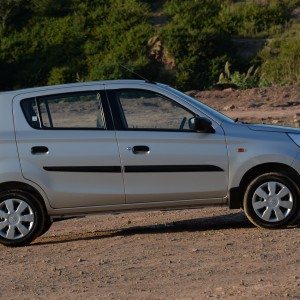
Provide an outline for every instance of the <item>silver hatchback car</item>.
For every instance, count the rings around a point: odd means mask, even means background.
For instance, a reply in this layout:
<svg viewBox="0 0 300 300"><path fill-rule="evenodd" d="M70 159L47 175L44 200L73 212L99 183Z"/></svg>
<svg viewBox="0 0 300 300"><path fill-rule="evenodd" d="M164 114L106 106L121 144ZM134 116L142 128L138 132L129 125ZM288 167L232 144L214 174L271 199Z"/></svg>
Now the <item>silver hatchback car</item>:
<svg viewBox="0 0 300 300"><path fill-rule="evenodd" d="M121 80L71 84L14 91L0 94L0 243L9 246L19 246L28 244L48 230L54 221L92 214L154 209L178 209L199 207L205 205L227 205L232 209L243 208L250 221L257 226L267 228L279 228L292 223L299 213L300 193L300 130L294 128L246 124L234 121L192 98L166 85L136 80Z"/></svg>

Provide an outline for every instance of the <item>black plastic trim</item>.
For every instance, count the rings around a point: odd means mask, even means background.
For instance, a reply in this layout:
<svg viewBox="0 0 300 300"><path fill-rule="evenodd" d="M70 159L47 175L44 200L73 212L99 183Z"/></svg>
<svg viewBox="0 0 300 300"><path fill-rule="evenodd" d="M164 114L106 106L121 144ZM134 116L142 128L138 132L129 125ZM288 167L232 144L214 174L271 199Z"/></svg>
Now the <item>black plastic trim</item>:
<svg viewBox="0 0 300 300"><path fill-rule="evenodd" d="M121 167L119 166L63 166L57 167L43 167L43 169L47 171L58 172L73 172L92 173L121 173Z"/></svg>
<svg viewBox="0 0 300 300"><path fill-rule="evenodd" d="M170 172L221 172L225 171L221 168L217 166L211 165L151 165L147 166L125 166L125 173L151 173Z"/></svg>
<svg viewBox="0 0 300 300"><path fill-rule="evenodd" d="M241 192L239 187L235 187L230 189L229 194L228 205L230 209L240 209L242 206L243 195L241 195Z"/></svg>
<svg viewBox="0 0 300 300"><path fill-rule="evenodd" d="M124 115L121 108L118 100L116 96L115 90L106 90L106 94L109 104L111 114L115 130L124 130L125 128L124 123L125 125L126 121L124 118Z"/></svg>
<svg viewBox="0 0 300 300"><path fill-rule="evenodd" d="M144 165L140 166L124 166L124 173L152 173L173 172L223 172L224 170L218 166L210 165L149 165L147 166ZM58 172L85 172L90 173L88 172L95 173L121 173L121 166L54 166L52 167L43 167L43 169L47 171Z"/></svg>

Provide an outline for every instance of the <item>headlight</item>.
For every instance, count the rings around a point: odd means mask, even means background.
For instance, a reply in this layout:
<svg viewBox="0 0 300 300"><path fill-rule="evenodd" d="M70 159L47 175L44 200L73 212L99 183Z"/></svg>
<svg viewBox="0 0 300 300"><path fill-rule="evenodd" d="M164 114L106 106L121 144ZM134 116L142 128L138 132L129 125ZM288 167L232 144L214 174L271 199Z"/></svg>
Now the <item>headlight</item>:
<svg viewBox="0 0 300 300"><path fill-rule="evenodd" d="M300 147L300 134L294 134L288 133L288 135L294 142L296 144Z"/></svg>

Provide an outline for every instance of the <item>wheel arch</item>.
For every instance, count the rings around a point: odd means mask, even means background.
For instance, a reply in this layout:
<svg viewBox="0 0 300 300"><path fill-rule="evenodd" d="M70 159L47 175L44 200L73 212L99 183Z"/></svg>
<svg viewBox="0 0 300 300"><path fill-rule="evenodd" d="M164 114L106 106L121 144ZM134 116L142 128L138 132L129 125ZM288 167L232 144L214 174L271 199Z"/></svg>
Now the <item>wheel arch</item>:
<svg viewBox="0 0 300 300"><path fill-rule="evenodd" d="M294 182L300 186L300 175L295 169L288 165L280 163L276 163L272 162L273 163L265 163L257 165L253 167L246 172L241 179L238 187L231 188L229 192L229 198L228 200L229 208L233 209L237 209L242 208L243 200L243 195L248 183L257 176L271 171L282 172L286 173Z"/></svg>
<svg viewBox="0 0 300 300"><path fill-rule="evenodd" d="M42 206L46 214L47 212L47 208L44 197L42 195L36 188L29 184L23 182L15 181L10 181L6 182L0 183L0 191L19 190L27 192L33 194Z"/></svg>

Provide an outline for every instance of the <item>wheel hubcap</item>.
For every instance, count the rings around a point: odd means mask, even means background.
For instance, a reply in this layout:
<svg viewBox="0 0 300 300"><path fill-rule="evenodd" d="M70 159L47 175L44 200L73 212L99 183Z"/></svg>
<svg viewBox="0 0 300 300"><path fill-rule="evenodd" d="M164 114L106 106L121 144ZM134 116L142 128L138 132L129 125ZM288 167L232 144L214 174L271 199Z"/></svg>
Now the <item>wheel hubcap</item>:
<svg viewBox="0 0 300 300"><path fill-rule="evenodd" d="M284 184L277 182L271 181L263 184L258 187L254 193L252 200L252 206L257 216L263 220L269 222L277 222L281 221L287 217L290 213L293 207L294 200L291 191Z"/></svg>
<svg viewBox="0 0 300 300"><path fill-rule="evenodd" d="M10 199L3 201L0 205L0 236L7 239L12 240L18 239L23 237L27 235L33 227L35 219L34 214L31 208L25 201L17 199Z"/></svg>

